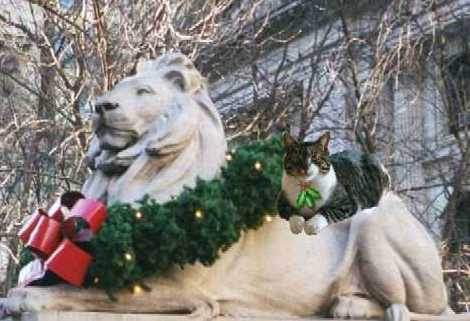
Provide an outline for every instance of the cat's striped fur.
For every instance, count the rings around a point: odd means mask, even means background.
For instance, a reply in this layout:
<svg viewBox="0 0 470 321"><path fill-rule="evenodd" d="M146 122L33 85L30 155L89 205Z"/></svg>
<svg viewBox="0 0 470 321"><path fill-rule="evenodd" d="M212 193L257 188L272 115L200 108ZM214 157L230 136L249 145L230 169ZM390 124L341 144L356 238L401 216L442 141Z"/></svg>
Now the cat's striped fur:
<svg viewBox="0 0 470 321"><path fill-rule="evenodd" d="M292 224L302 224L302 219L296 218L292 219L293 216L302 216L306 221L306 232L308 224L313 225L313 221L308 221L316 214L320 214L327 218L329 222L336 222L352 216L359 210L376 206L384 192L391 189L391 183L389 175L381 163L372 155L355 151L345 151L330 155L328 148L330 137L329 133L325 133L316 142L298 142L286 133L284 137L284 143L286 150L282 187L278 203L278 210L281 217L290 220L293 231L299 232L299 228L293 227ZM306 182L319 191L322 197L313 211L307 208L297 209L293 206L302 182ZM311 227L310 231L315 234L315 227Z"/></svg>

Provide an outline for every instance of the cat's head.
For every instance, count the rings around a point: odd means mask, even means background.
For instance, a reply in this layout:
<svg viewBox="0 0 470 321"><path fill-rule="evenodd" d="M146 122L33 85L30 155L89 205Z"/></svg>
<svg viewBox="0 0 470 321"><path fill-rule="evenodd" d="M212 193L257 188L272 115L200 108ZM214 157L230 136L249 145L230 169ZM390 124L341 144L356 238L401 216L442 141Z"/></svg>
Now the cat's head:
<svg viewBox="0 0 470 321"><path fill-rule="evenodd" d="M326 132L313 142L300 142L298 141L288 133L283 133L283 141L286 152L283 163L284 169L288 176L313 178L320 174L325 174L329 172L331 165L329 158L329 150L328 146L330 141L330 132Z"/></svg>

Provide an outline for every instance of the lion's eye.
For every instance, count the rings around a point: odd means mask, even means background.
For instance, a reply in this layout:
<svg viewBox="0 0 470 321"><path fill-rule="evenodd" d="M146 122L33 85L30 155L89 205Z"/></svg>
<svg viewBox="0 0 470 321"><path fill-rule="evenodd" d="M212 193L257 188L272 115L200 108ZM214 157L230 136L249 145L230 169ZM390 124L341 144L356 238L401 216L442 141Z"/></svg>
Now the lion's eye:
<svg viewBox="0 0 470 321"><path fill-rule="evenodd" d="M143 88L138 88L136 92L138 94L136 95L141 95L150 94L154 93L152 89L148 87L141 87Z"/></svg>

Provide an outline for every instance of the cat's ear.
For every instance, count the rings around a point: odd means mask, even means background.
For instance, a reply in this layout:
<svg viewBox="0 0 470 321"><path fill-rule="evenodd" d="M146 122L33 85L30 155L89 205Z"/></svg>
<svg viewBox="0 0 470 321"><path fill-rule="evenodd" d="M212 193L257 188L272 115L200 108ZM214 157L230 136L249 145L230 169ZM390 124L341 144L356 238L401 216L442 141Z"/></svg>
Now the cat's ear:
<svg viewBox="0 0 470 321"><path fill-rule="evenodd" d="M329 150L329 145L331 138L330 132L328 131L323 134L322 134L318 140L319 143L323 146L324 150L324 151L328 152Z"/></svg>
<svg viewBox="0 0 470 321"><path fill-rule="evenodd" d="M297 143L297 142L294 137L291 136L288 132L284 132L282 136L283 138L283 143L285 148L287 149L292 147L296 145Z"/></svg>

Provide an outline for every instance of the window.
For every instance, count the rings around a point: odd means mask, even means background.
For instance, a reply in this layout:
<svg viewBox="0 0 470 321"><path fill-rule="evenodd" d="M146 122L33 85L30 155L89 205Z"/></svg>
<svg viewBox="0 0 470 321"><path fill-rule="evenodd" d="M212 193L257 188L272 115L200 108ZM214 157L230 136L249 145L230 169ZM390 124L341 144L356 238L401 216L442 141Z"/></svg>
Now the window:
<svg viewBox="0 0 470 321"><path fill-rule="evenodd" d="M466 53L450 60L446 68L445 84L446 86L447 100L449 113L450 127L451 132L456 132L466 128L470 128L470 53Z"/></svg>

